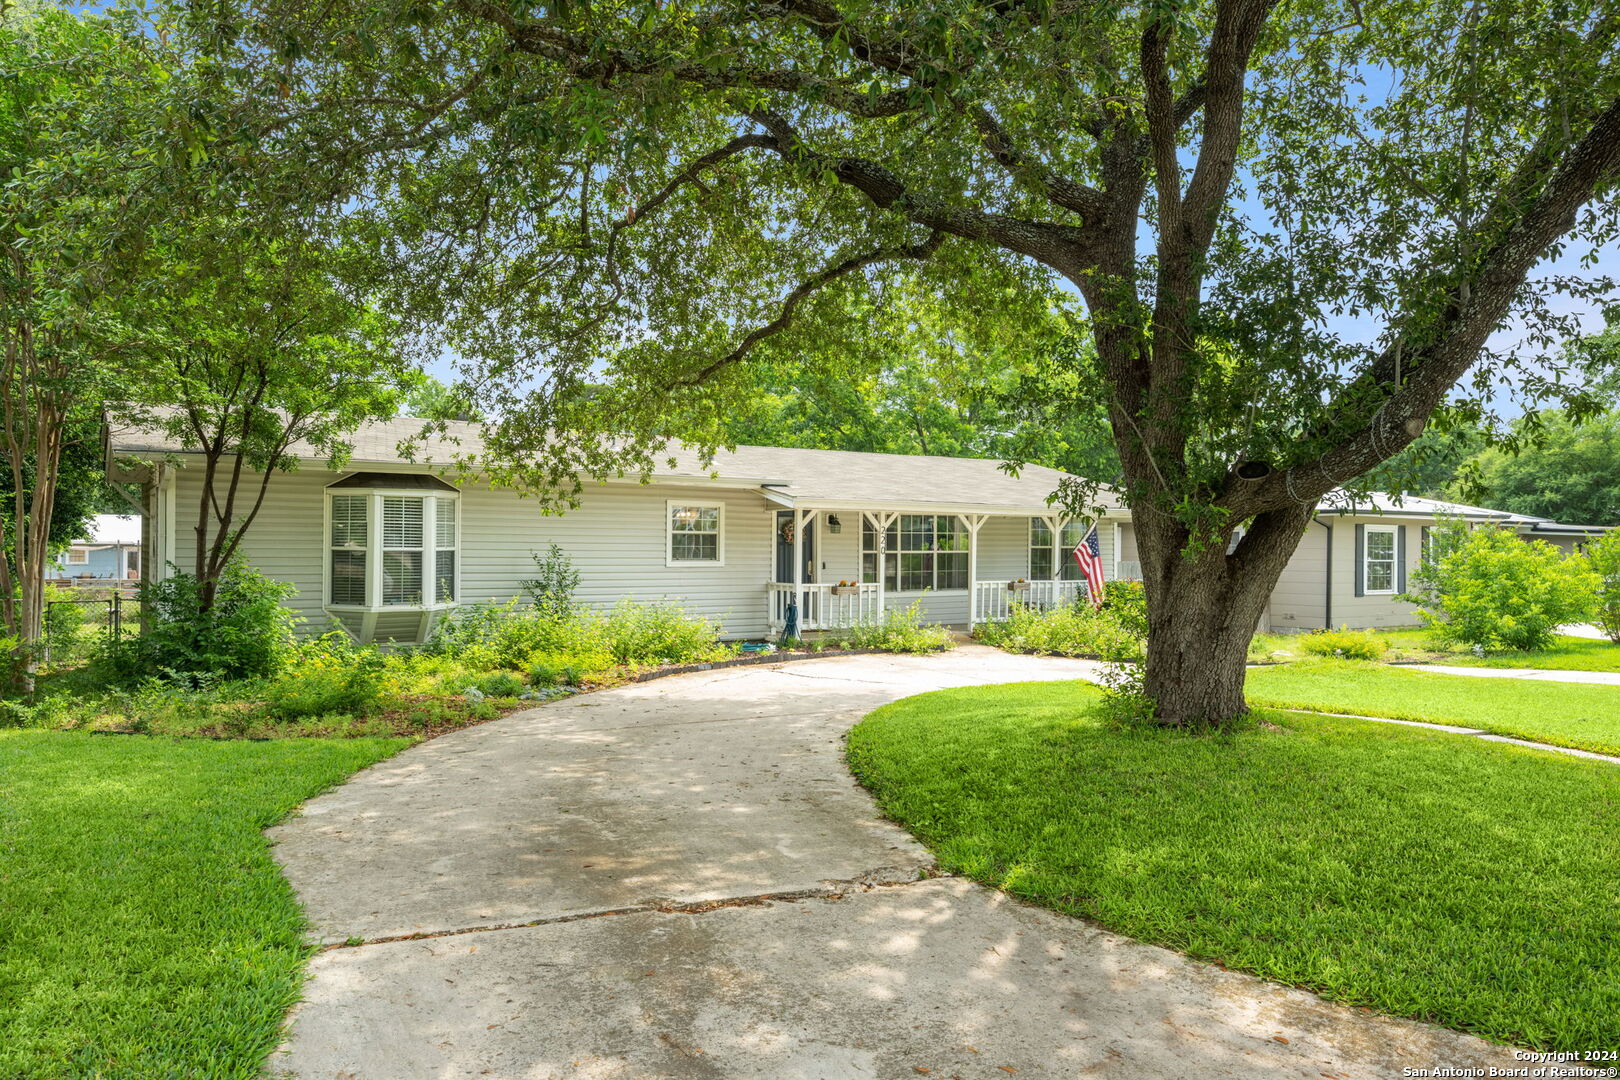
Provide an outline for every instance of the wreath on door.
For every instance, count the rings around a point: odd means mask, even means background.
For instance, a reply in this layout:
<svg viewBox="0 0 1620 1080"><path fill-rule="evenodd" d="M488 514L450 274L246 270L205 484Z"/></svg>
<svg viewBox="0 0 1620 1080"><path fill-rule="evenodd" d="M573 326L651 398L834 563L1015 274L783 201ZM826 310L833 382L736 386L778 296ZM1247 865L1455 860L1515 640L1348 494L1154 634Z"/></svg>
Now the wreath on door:
<svg viewBox="0 0 1620 1080"><path fill-rule="evenodd" d="M783 523L780 531L780 535L783 542L788 543L792 543L794 539L794 524L792 520L788 520Z"/></svg>

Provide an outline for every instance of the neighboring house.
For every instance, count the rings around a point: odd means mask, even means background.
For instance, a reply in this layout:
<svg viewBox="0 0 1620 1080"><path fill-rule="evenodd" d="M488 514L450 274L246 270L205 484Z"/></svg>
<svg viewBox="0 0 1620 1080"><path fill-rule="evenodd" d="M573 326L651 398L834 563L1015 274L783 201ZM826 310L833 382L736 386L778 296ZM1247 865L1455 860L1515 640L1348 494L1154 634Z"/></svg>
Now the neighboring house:
<svg viewBox="0 0 1620 1080"><path fill-rule="evenodd" d="M142 521L138 515L96 515L92 521L88 537L73 542L53 563L50 577L77 582L134 581L140 579L142 562Z"/></svg>
<svg viewBox="0 0 1620 1080"><path fill-rule="evenodd" d="M646 484L625 480L590 483L575 510L549 516L514 492L459 478L444 464L479 449L476 424L452 425L446 436L417 444L414 463L400 457L398 443L421 432L422 421L402 418L362 428L344 472L334 472L313 461L272 479L266 504L244 539L241 552L261 571L297 587L289 604L317 627L333 620L361 639L421 640L443 612L459 604L505 602L535 573L532 555L558 542L580 573L579 599L602 606L624 598L680 601L690 612L715 618L729 638L757 638L781 632L795 593L801 630L829 629L918 602L929 620L958 625L1004 617L1012 601L1052 604L1075 598L1081 586L1071 552L1095 523L1104 564L1115 578L1140 578L1130 514L1105 493L1105 511L1094 521L1067 521L1046 502L1066 474L1032 465L1012 476L991 460L755 447L720 453L708 469L692 453L679 451ZM1441 504L1425 504L1424 512L1369 510L1357 516L1322 515L1280 585L1271 605L1276 628L1411 624L1411 607L1393 599L1420 547L1405 528L1436 523ZM151 523L149 561L156 574L193 563L191 521L201 493L196 456L149 432L108 432L109 470L118 481L141 483ZM1335 538L1331 561L1324 545L1330 527Z"/></svg>

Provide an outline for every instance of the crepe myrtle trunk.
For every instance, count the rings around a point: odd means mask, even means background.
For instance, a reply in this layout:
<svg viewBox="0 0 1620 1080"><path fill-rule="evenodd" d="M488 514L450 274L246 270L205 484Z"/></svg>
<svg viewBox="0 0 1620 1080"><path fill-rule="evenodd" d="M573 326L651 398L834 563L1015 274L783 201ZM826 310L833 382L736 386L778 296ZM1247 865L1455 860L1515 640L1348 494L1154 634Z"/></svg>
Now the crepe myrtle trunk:
<svg viewBox="0 0 1620 1080"><path fill-rule="evenodd" d="M1231 528L1202 544L1194 544L1187 526L1168 515L1151 511L1133 513L1147 601L1149 627L1143 690L1153 704L1155 721L1164 726L1227 726L1247 712L1244 685L1248 647L1273 589L1305 530L1315 506L1302 506L1267 512L1250 521L1244 538L1229 555Z"/></svg>

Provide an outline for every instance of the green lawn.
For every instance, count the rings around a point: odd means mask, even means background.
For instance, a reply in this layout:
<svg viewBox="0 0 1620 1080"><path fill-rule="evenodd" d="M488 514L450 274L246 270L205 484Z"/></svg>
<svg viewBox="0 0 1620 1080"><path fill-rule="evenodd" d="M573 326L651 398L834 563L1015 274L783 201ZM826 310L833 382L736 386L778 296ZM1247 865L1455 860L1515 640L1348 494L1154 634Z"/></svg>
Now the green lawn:
<svg viewBox="0 0 1620 1080"><path fill-rule="evenodd" d="M309 797L408 744L402 739L223 741L31 731L0 732L0 1033L0 1075L9 1078L258 1078L266 1054L275 1047L286 1010L299 996L308 949L302 944L303 916L260 831Z"/></svg>
<svg viewBox="0 0 1620 1080"><path fill-rule="evenodd" d="M1455 736L1370 722L1278 713L1240 734L1218 737L1111 731L1092 715L1097 691L1084 685L1044 683L947 691L909 698L868 715L849 736L849 762L886 811L932 848L944 868L1136 937L1347 1001L1532 1047L1583 1051L1620 1044L1620 770L1614 766Z"/></svg>
<svg viewBox="0 0 1620 1080"><path fill-rule="evenodd" d="M1439 641L1430 631L1418 629L1372 631L1374 635L1384 641L1389 651L1385 661L1426 662L1465 666L1611 672L1620 671L1620 645L1607 641L1559 635L1549 649L1536 652L1497 649L1479 658L1466 646ZM1281 654L1297 657L1304 656L1301 646L1303 634L1256 634L1250 646L1250 658L1262 660Z"/></svg>
<svg viewBox="0 0 1620 1080"><path fill-rule="evenodd" d="M1422 720L1474 727L1506 735L1611 754L1620 754L1620 687L1429 673L1369 662L1334 660L1314 660L1250 669L1247 686L1249 699L1253 704Z"/></svg>

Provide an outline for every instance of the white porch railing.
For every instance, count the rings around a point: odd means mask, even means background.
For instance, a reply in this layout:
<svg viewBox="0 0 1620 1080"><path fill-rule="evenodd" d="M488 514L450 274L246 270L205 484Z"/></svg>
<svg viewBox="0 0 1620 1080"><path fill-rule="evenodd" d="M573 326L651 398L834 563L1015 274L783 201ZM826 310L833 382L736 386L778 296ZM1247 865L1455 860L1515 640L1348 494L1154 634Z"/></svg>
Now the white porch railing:
<svg viewBox="0 0 1620 1080"><path fill-rule="evenodd" d="M1010 588L1007 581L981 581L976 583L976 616L979 621L1001 621L1008 618L1011 608L1016 605L1046 610L1074 603L1085 587L1084 582L1070 580L1026 582L1027 588Z"/></svg>
<svg viewBox="0 0 1620 1080"><path fill-rule="evenodd" d="M877 583L867 583L846 587L823 583L807 583L799 585L800 599L798 622L800 632L845 628L864 621L875 620L880 616ZM790 583L767 583L770 623L773 631L780 632L785 628L788 604L792 601L794 586Z"/></svg>

